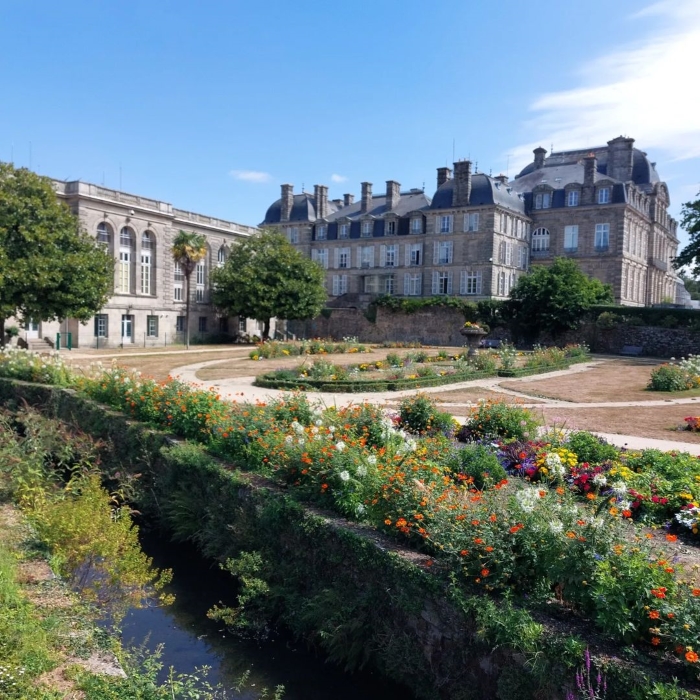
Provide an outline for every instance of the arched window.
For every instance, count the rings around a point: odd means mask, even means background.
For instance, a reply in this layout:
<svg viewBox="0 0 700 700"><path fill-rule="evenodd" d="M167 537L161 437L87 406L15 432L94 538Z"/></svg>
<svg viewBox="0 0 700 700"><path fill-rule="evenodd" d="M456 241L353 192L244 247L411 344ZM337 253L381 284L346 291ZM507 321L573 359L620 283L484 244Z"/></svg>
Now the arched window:
<svg viewBox="0 0 700 700"><path fill-rule="evenodd" d="M226 251L224 246L222 245L219 249L217 255L217 263L218 267L222 267L225 263L226 259Z"/></svg>
<svg viewBox="0 0 700 700"><path fill-rule="evenodd" d="M532 252L534 253L548 251L550 247L550 232L545 228L537 228L532 235Z"/></svg>
<svg viewBox="0 0 700 700"><path fill-rule="evenodd" d="M119 257L118 280L118 292L128 294L132 293L132 267L134 260L133 252L134 240L134 232L128 227L123 227L120 232L120 246Z"/></svg>
<svg viewBox="0 0 700 700"><path fill-rule="evenodd" d="M151 295L154 293L153 288L153 274L155 247L154 236L152 232L148 231L143 231L141 239L141 273L140 282L141 280L140 290L142 294Z"/></svg>
<svg viewBox="0 0 700 700"><path fill-rule="evenodd" d="M108 246L111 244L112 236L112 230L109 224L105 222L100 222L97 226L97 241L102 244Z"/></svg>

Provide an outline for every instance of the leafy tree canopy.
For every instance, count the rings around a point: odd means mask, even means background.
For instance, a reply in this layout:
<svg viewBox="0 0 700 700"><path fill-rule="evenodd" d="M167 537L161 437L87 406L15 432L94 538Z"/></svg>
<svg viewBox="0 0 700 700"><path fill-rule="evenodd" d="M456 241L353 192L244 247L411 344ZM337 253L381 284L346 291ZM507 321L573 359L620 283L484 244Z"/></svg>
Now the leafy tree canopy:
<svg viewBox="0 0 700 700"><path fill-rule="evenodd" d="M85 322L106 303L112 291L114 275L114 260L92 237L80 229L79 222L66 205L58 201L50 180L23 168L17 169L10 164L0 163L0 344L3 340L5 319L14 315L22 319L51 320L72 317Z"/></svg>
<svg viewBox="0 0 700 700"><path fill-rule="evenodd" d="M695 277L700 276L700 191L696 200L692 202L687 202L682 205L680 226L687 231L690 240L688 244L674 260L674 267L679 268L687 265L690 269Z"/></svg>
<svg viewBox="0 0 700 700"><path fill-rule="evenodd" d="M610 303L614 301L611 287L583 273L572 259L556 258L550 266L535 266L528 275L521 277L511 293L508 305L510 314L519 330L528 335L534 335L541 331L547 331L555 335L563 331L576 328L589 308L594 304Z"/></svg>
<svg viewBox="0 0 700 700"><path fill-rule="evenodd" d="M212 299L214 304L231 315L237 315L258 320L264 323L263 338L268 338L270 319L274 317L289 320L300 320L312 318L319 314L326 300L326 293L324 285L325 273L320 265L306 257L294 248L283 235L271 230L264 230L258 235L249 238L234 246L224 266L212 272Z"/></svg>

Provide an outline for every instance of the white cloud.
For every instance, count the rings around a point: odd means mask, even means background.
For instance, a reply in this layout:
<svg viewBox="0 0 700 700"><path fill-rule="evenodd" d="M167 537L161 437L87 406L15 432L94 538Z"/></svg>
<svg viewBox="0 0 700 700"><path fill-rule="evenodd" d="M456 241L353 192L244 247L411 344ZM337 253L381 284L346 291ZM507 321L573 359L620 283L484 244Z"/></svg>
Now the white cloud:
<svg viewBox="0 0 700 700"><path fill-rule="evenodd" d="M539 139L511 150L511 156L518 165L532 161L532 148L541 145L547 148L553 143L556 150L579 147L602 145L615 136L626 135L634 137L642 148L663 150L669 158L677 160L700 157L700 92L696 89L697 67L700 63L700 3L695 0L662 0L643 9L631 18L654 17L655 23L654 32L621 50L601 56L582 67L578 86L570 90L539 95L529 107L536 116L523 125Z"/></svg>
<svg viewBox="0 0 700 700"><path fill-rule="evenodd" d="M254 183L266 183L271 181L272 177L269 173L261 171L247 170L233 170L229 174L236 179Z"/></svg>
<svg viewBox="0 0 700 700"><path fill-rule="evenodd" d="M347 181L348 179L347 177L337 174L333 173L330 178L333 183L342 183Z"/></svg>

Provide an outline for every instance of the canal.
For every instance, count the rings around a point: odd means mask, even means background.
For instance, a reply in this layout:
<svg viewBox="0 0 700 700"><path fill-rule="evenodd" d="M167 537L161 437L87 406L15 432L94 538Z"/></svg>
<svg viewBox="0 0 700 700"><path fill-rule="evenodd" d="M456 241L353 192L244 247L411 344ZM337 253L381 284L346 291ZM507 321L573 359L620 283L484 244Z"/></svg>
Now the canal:
<svg viewBox="0 0 700 700"><path fill-rule="evenodd" d="M232 636L218 623L207 619L206 612L216 603L235 605L235 591L231 576L203 559L191 545L173 544L151 533L142 537L142 547L158 568L173 569L173 581L167 590L177 598L173 606L129 609L122 623L122 640L126 647L137 647L142 644L151 651L162 643L163 678L171 665L179 672L190 673L204 665L212 667L207 679L213 684L221 683L234 697L250 699L257 697L255 690L264 687L272 691L278 685L285 686L284 700L412 700L413 694L405 687L389 683L367 671L348 674L297 642L282 634L264 642L245 640ZM247 692L236 694L233 688L236 682L247 670L250 674Z"/></svg>

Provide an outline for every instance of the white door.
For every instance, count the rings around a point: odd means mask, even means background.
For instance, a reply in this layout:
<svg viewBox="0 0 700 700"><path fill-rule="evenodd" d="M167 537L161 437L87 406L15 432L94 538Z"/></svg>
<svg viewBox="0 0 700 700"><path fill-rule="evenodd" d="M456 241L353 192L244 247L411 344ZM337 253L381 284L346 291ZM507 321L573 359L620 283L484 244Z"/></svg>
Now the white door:
<svg viewBox="0 0 700 700"><path fill-rule="evenodd" d="M121 328L122 343L133 343L133 315L122 315Z"/></svg>
<svg viewBox="0 0 700 700"><path fill-rule="evenodd" d="M29 320L26 326L27 335L27 339L39 338L39 323L33 320Z"/></svg>

